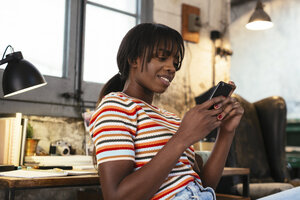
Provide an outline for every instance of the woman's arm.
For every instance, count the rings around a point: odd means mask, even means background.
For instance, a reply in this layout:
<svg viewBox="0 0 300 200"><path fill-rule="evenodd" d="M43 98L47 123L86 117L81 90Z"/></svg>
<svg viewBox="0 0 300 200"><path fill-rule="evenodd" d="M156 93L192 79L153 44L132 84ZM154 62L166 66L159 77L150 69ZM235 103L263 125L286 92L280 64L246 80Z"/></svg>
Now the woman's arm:
<svg viewBox="0 0 300 200"><path fill-rule="evenodd" d="M202 182L205 187L209 186L215 189L217 186L222 175L222 174L228 154L234 135L234 132L225 134L220 132L217 137L214 147L210 156L207 161L203 167L200 175Z"/></svg>
<svg viewBox="0 0 300 200"><path fill-rule="evenodd" d="M111 199L120 199L124 200L127 199L131 200L138 199L150 199L158 190L167 177L170 172L173 168L181 155L186 148L180 140L173 137L164 147L151 161L138 170L134 172L134 162L125 160L121 161L112 161L103 163L99 165L99 169L101 185L103 191L104 199L110 200Z"/></svg>
<svg viewBox="0 0 300 200"><path fill-rule="evenodd" d="M204 186L209 186L215 189L221 177L230 148L233 139L235 134L235 130L239 123L244 112L244 110L241 106L236 100L236 98L228 97L225 103L224 111L220 114L224 117L220 118L222 122L214 147L211 154L209 158L203 167L203 169L201 172L201 178Z"/></svg>

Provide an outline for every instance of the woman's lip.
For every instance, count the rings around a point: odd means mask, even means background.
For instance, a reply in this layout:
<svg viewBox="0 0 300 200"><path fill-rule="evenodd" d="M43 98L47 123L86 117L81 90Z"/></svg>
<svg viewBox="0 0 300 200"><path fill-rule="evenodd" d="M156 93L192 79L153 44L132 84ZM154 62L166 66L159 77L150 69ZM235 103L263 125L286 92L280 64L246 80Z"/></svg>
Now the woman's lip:
<svg viewBox="0 0 300 200"><path fill-rule="evenodd" d="M165 84L163 85L169 86L170 84L170 80L169 79L165 77L159 76L160 80Z"/></svg>

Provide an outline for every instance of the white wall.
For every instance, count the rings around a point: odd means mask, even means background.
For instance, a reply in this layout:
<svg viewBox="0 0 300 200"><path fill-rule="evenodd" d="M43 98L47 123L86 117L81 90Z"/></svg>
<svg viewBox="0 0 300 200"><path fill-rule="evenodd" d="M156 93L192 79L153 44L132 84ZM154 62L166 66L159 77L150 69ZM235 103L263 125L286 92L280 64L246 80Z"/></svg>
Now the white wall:
<svg viewBox="0 0 300 200"><path fill-rule="evenodd" d="M155 100L154 104L161 106L169 111L173 112L181 117L188 109L194 105L194 98L212 86L212 60L214 51L212 42L210 39L210 30L218 30L222 33L226 27L224 24L229 23L230 14L230 5L227 0L154 0L154 5L153 18L154 22L165 24L175 29L181 33L181 5L183 3L200 8L200 13L202 24L200 35L199 43L193 43L185 41L185 45L186 51L185 56L181 70L177 74L168 91L159 97L159 102ZM221 80L225 81L229 81L230 63L230 57L224 58L216 57L216 83ZM225 34L222 47L230 48L228 40L228 34Z"/></svg>
<svg viewBox="0 0 300 200"><path fill-rule="evenodd" d="M256 101L269 96L276 95L282 96L286 100L288 107L288 119L300 119L300 35L300 0L273 0L271 1L265 1L265 10L270 16L274 24L274 28L263 31L249 31L244 27L253 11L255 6L255 1L241 6L232 8L232 23L230 26L230 37L232 48L234 53L232 58L231 67L231 76L238 86L236 92L251 102Z"/></svg>

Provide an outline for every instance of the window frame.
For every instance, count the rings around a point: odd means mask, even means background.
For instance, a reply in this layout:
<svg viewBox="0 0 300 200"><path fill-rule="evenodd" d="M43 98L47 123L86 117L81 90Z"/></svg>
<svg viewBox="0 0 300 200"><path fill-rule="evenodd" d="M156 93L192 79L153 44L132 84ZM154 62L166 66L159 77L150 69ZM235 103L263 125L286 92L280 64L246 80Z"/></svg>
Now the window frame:
<svg viewBox="0 0 300 200"><path fill-rule="evenodd" d="M81 117L81 113L85 108L93 109L97 103L98 96L103 84L88 82L83 81L83 73L84 37L84 30L85 12L86 4L91 2L87 0L65 0L66 5L65 22L63 61L63 77L44 76L47 82L47 85L37 89L11 97L4 98L2 88L0 91L0 113L11 113L20 112L26 115L52 116L63 117ZM152 22L153 0L137 0L138 10L141 14L137 16L138 20L137 23L148 22ZM0 69L0 81L2 83L3 69ZM66 98L63 94L67 94L71 98Z"/></svg>

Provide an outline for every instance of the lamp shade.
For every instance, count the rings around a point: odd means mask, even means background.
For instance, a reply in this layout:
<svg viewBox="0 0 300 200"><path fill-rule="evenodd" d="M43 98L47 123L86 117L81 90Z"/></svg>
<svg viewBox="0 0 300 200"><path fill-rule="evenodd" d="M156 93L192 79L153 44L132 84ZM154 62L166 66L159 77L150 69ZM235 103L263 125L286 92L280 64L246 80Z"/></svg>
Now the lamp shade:
<svg viewBox="0 0 300 200"><path fill-rule="evenodd" d="M17 94L33 89L40 87L47 84L44 78L40 72L29 62L23 59L21 52L13 52L15 53L8 54L6 58L7 61L8 59L8 63L3 73L2 84L3 89L4 97L8 97Z"/></svg>
<svg viewBox="0 0 300 200"><path fill-rule="evenodd" d="M248 23L246 24L246 28L250 30L265 30L270 28L274 25L273 24L270 17L269 16L263 9L263 5L261 1L257 1L256 7L254 12L251 16Z"/></svg>

